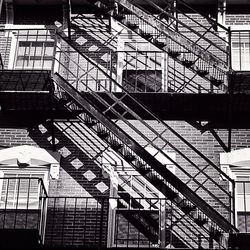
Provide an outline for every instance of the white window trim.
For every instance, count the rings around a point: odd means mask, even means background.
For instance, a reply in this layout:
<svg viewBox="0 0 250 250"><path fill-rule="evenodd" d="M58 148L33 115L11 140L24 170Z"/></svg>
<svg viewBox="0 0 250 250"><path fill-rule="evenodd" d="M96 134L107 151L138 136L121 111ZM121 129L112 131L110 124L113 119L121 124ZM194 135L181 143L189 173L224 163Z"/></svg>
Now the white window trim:
<svg viewBox="0 0 250 250"><path fill-rule="evenodd" d="M245 31L249 31L250 33L250 25L231 25L229 26L232 32L235 31L240 31L244 32ZM231 53L232 51L233 52L233 46L232 45L233 41L231 38ZM239 70L243 72L245 71L249 71L249 69L247 69L241 70L243 69ZM234 53L232 53L232 56L233 57L233 54ZM233 61L232 62L232 66L233 65ZM232 58L231 59L232 60L234 59ZM237 70L239 69L234 69Z"/></svg>
<svg viewBox="0 0 250 250"><path fill-rule="evenodd" d="M220 153L220 164L222 171L223 171L232 179L236 181L237 176L245 176L250 178L250 148L245 148L243 149L236 150L226 153ZM235 191L235 217L236 227L238 227L237 213L240 212L239 207L236 201L237 201L237 194ZM230 190L228 190L232 192L232 186L229 186Z"/></svg>
<svg viewBox="0 0 250 250"><path fill-rule="evenodd" d="M55 179L59 179L59 163L60 157L59 153L54 152L50 152L42 148L26 145L21 145L23 146L18 146L10 148L0 150L0 177L4 177L4 174L10 173L17 174L39 174L43 175L44 187L48 193L49 182L49 178ZM0 184L0 194L2 193L2 189L3 179L1 179Z"/></svg>
<svg viewBox="0 0 250 250"><path fill-rule="evenodd" d="M5 34L6 38L8 35L11 39L10 51L9 56L8 68L9 70L16 69L21 69L17 67L15 67L16 59L16 53L18 46L18 40L15 35L15 29L25 30L30 29L42 29L46 30L48 28L44 25L19 25L9 24L5 24L5 28L7 31ZM52 70L57 73L59 66L57 59L53 66L53 62L52 61L52 66L51 70ZM40 67L33 68L38 70L40 69L47 70L50 70L48 69ZM60 49L60 43L57 41L56 47L59 47ZM13 29L13 32L11 32L11 29ZM27 67L27 70L31 68ZM57 56L58 58L58 55L54 55ZM53 39L50 40L53 41Z"/></svg>
<svg viewBox="0 0 250 250"><path fill-rule="evenodd" d="M33 168L37 170L46 168L50 174L51 179L59 179L59 161L60 157L59 153L53 152L53 154L42 148L26 145L21 145L23 146L18 146L10 148L0 150L0 169L5 168L10 168L8 169L16 168L14 169L20 168L24 169L29 168Z"/></svg>

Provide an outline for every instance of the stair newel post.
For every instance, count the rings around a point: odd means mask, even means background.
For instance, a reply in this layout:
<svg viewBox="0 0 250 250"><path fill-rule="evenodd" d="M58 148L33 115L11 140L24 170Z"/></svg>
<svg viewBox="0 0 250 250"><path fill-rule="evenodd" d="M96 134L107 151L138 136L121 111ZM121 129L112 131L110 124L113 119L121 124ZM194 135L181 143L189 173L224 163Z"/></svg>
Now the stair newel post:
<svg viewBox="0 0 250 250"><path fill-rule="evenodd" d="M169 87L168 84L168 66L169 58L167 53L166 52L162 52L162 68L161 66L162 70L162 92L168 92Z"/></svg>
<svg viewBox="0 0 250 250"><path fill-rule="evenodd" d="M165 248L166 246L166 201L165 196L161 193L159 193L160 208L159 215L159 247L161 248Z"/></svg>
<svg viewBox="0 0 250 250"><path fill-rule="evenodd" d="M229 72L231 72L232 68L232 41L231 43L232 39L232 36L231 27L228 27L228 60Z"/></svg>
<svg viewBox="0 0 250 250"><path fill-rule="evenodd" d="M110 69L110 73L109 86L109 91L112 92L112 78L113 80L112 75L112 71L113 57L112 59L113 56L112 51L109 51L109 55L110 59L109 61L110 63L110 67L109 65Z"/></svg>
<svg viewBox="0 0 250 250"><path fill-rule="evenodd" d="M54 98L56 85L54 85L54 81L49 81L49 85L50 101L50 108L51 122L50 120L51 127L52 145L52 150L55 151L56 151L55 140L54 120ZM55 70L56 56L56 51L58 42L57 38L56 29L54 32L54 46L53 57L51 69L51 76L53 79L53 74L55 73L56 69Z"/></svg>
<svg viewBox="0 0 250 250"><path fill-rule="evenodd" d="M51 132L52 140L52 151L56 151L55 135L54 122L54 109L55 111L54 106L54 90L53 81L50 81L49 89L50 97L50 114L51 118L50 119Z"/></svg>
<svg viewBox="0 0 250 250"><path fill-rule="evenodd" d="M234 178L231 183L232 187L232 192L231 207L231 211L233 212L232 217L233 217L232 220L233 225L236 226L236 207L235 200L236 202L235 191L236 187Z"/></svg>

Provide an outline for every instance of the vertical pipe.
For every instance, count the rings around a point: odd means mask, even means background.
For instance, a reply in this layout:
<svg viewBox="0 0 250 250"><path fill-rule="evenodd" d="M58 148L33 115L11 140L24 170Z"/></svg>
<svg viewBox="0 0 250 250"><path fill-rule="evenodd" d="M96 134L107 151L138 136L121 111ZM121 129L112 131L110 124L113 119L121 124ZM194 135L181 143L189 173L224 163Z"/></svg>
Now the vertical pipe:
<svg viewBox="0 0 250 250"><path fill-rule="evenodd" d="M3 230L5 227L6 214L7 210L7 206L9 191L9 183L10 179L8 178L7 177L6 190L6 194L5 198L6 196L5 201L4 213L3 222Z"/></svg>
<svg viewBox="0 0 250 250"><path fill-rule="evenodd" d="M245 232L247 232L247 216L246 211L247 213L246 200L246 186L245 188L246 182L244 181L242 182L243 186L243 190L244 204L244 215L245 219L244 217L245 225Z"/></svg>
<svg viewBox="0 0 250 250"><path fill-rule="evenodd" d="M16 228L16 224L18 209L19 196L20 188L20 183L21 179L20 178L16 178L18 179L15 179L15 181L17 180L18 182L17 187L17 191L16 188L16 182L15 184L14 195L15 197L15 192L17 192L16 201L15 215L14 218L14 229ZM14 200L15 202L15 199Z"/></svg>
<svg viewBox="0 0 250 250"><path fill-rule="evenodd" d="M233 225L236 226L236 208L235 204L236 206L236 200L235 189L236 187L235 182L236 181L232 180L232 194L233 192L232 197L233 195L232 199L233 211Z"/></svg>
<svg viewBox="0 0 250 250"><path fill-rule="evenodd" d="M232 34L231 27L228 27L228 59L229 73L232 69Z"/></svg>
<svg viewBox="0 0 250 250"><path fill-rule="evenodd" d="M31 180L29 177L28 182L28 188L27 201L26 205L25 218L25 230L27 227L28 214L29 206L30 192L30 187L31 183L30 185Z"/></svg>
<svg viewBox="0 0 250 250"><path fill-rule="evenodd" d="M228 152L231 152L231 146L232 128L232 112L233 96L234 88L233 84L234 82L234 78L233 80L231 76L229 79L229 75L233 74L232 73L232 62L231 53L232 48L231 43L232 43L231 38L231 31L230 26L228 30L229 34L229 70L228 75L229 99L228 116Z"/></svg>
<svg viewBox="0 0 250 250"><path fill-rule="evenodd" d="M51 129L52 145L52 149L55 153L56 149L55 138L54 119L54 92L53 81L49 81L50 85L49 85L50 101L50 117L51 115L50 123Z"/></svg>
<svg viewBox="0 0 250 250"><path fill-rule="evenodd" d="M70 43L71 41L71 0L67 0L66 4L67 10L67 18L68 34L68 39Z"/></svg>

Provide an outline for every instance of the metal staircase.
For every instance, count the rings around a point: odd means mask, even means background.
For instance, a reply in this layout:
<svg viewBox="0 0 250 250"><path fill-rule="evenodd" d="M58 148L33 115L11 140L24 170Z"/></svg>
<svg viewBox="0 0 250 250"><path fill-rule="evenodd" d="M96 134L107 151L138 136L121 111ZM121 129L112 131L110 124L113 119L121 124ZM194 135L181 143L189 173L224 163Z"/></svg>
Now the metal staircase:
<svg viewBox="0 0 250 250"><path fill-rule="evenodd" d="M170 7L167 3L165 7L158 5L153 1L147 0L144 2L150 7L150 12L146 9L136 4L131 0L122 0L108 1L103 0L94 2L103 13L109 14L124 27L132 31L149 42L168 55L168 63L172 76L169 77L172 81L177 79L179 74L173 69L178 69L184 77L181 81L182 87L175 88L175 92L180 92L186 86L199 85L196 91L199 93L203 87L203 92L214 92L214 87L218 92L227 90L228 83L227 77L230 70L230 53L229 49L230 39L230 30L216 23L214 20L207 18L205 25L199 22L193 18L180 11L177 7L171 6L172 13L168 11ZM227 37L222 37L215 29L219 27ZM185 2L181 1L182 4L193 11Z"/></svg>
<svg viewBox="0 0 250 250"><path fill-rule="evenodd" d="M56 34L61 43L57 48L54 65L55 72L53 78L56 85L55 93L59 98L66 95L68 100L65 105L72 110L84 110L78 117L84 123L114 150L128 162L146 179L151 183L168 198L178 212L180 221L185 219L194 227L199 229L205 236L204 246L218 245L222 248L226 248L221 242L221 236L225 233L237 231L230 221L233 216L234 207L231 207L232 196L228 190L214 180L214 176L208 176L209 170L216 172L218 176L223 175L229 182L231 181L221 170L163 121L162 121L136 100L114 80L110 76L110 72L106 72L103 68L97 65L93 61L83 54L71 44L62 35ZM176 137L193 152L199 157L200 162L196 163L188 157L168 140L165 139L172 136ZM158 159L159 152L173 163L183 177L182 181L168 170ZM155 125L140 118L140 112L146 112L159 125L160 131ZM181 159L177 162L172 160L162 149L167 149L176 152ZM216 187L226 198L223 202L209 190L209 187ZM156 154L153 156L144 149L148 146L154 147ZM196 174L191 175L188 171L189 168L196 169ZM206 201L197 194L204 194L209 197ZM216 211L208 202L210 202L218 207ZM112 93L111 89L116 89L119 93Z"/></svg>

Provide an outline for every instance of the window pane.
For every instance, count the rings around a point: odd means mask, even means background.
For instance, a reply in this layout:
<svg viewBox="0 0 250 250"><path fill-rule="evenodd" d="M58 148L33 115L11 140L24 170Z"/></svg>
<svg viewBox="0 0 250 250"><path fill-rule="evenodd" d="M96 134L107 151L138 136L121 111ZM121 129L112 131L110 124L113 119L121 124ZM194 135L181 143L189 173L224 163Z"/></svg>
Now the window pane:
<svg viewBox="0 0 250 250"><path fill-rule="evenodd" d="M19 45L17 53L16 62L16 67L38 68L43 68L50 69L52 65L54 46L54 42L50 41L19 41Z"/></svg>
<svg viewBox="0 0 250 250"><path fill-rule="evenodd" d="M250 70L250 53L249 49L250 39L250 32L233 32L232 39L232 65L233 69L238 70Z"/></svg>
<svg viewBox="0 0 250 250"><path fill-rule="evenodd" d="M39 184L38 179L31 179L36 177L39 178L43 178L42 174L35 175L37 174L6 174L3 176L7 179L3 179L3 181L1 199L0 207L5 208L23 209L27 208L31 209L36 209L38 208L39 196ZM8 178L12 178L13 179L8 179Z"/></svg>

